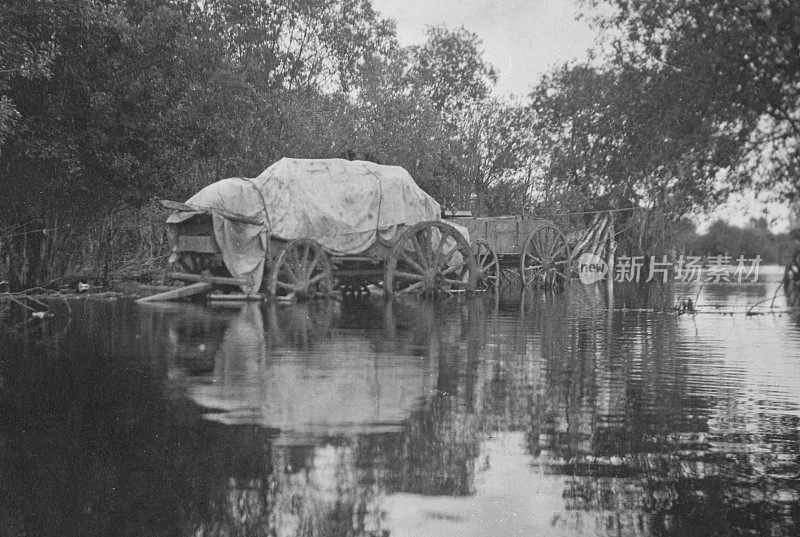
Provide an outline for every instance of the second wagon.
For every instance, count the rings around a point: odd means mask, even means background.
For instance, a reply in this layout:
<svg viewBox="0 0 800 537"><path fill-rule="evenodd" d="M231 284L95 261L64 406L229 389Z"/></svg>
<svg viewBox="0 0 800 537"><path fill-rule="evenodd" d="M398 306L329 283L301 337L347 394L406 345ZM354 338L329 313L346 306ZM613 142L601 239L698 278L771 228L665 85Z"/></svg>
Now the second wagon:
<svg viewBox="0 0 800 537"><path fill-rule="evenodd" d="M476 259L477 281L478 288L486 288L499 286L501 275L518 275L523 287L559 288L564 286L570 277L571 265L571 252L564 234L553 222L543 219L513 216L480 217L464 216L449 216L448 221L462 226L468 229Z"/></svg>

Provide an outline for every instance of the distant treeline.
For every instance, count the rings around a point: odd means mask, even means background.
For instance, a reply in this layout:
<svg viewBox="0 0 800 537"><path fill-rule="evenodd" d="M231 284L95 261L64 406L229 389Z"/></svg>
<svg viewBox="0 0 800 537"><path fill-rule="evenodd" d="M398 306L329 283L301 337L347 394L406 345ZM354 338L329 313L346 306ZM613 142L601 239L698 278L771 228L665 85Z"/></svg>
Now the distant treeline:
<svg viewBox="0 0 800 537"><path fill-rule="evenodd" d="M735 259L742 255L749 260L760 255L763 264L775 264L786 265L796 250L800 249L800 234L794 232L786 233L773 233L768 229L766 220L762 219L751 220L750 226L742 227L734 226L721 221L713 222L705 234L688 233L678 238L682 252L688 255L729 255Z"/></svg>

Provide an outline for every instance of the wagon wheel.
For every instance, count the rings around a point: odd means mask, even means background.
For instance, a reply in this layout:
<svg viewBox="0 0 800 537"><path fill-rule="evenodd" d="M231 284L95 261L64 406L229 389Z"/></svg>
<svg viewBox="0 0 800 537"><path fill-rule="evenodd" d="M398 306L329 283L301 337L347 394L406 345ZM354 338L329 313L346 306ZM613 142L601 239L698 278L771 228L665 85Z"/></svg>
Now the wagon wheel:
<svg viewBox="0 0 800 537"><path fill-rule="evenodd" d="M795 307L800 306L800 249L795 253L790 263L786 266L783 280L784 290L788 307Z"/></svg>
<svg viewBox="0 0 800 537"><path fill-rule="evenodd" d="M477 272L472 250L460 232L448 224L434 221L418 223L404 232L391 252L385 271L384 286L387 296L453 294L454 290L471 293L475 289Z"/></svg>
<svg viewBox="0 0 800 537"><path fill-rule="evenodd" d="M310 239L298 239L288 242L276 257L270 274L268 291L273 296L284 296L300 299L308 299L329 294L333 288L332 268L327 255L318 243Z"/></svg>
<svg viewBox="0 0 800 537"><path fill-rule="evenodd" d="M472 247L476 261L476 290L497 290L500 279L500 269L498 257L495 251L489 243L481 238L472 243Z"/></svg>
<svg viewBox="0 0 800 537"><path fill-rule="evenodd" d="M525 287L532 284L544 286L563 286L569 278L570 262L570 252L565 238L558 228L549 222L544 222L535 226L525 242L520 261L520 272Z"/></svg>

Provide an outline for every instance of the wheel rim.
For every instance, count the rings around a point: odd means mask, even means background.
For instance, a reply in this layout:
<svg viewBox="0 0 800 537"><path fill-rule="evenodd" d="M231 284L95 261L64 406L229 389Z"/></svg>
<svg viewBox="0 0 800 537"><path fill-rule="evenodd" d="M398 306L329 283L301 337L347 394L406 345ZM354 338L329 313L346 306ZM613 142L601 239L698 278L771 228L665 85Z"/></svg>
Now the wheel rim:
<svg viewBox="0 0 800 537"><path fill-rule="evenodd" d="M476 290L496 290L499 284L500 272L499 261L496 252L487 241L480 239L474 242L472 246L476 262Z"/></svg>
<svg viewBox="0 0 800 537"><path fill-rule="evenodd" d="M476 282L476 267L471 248L462 235L453 226L440 222L424 222L411 227L402 235L392 251L386 268L384 287L387 294L391 296L412 295L451 295L458 291L470 292L474 291Z"/></svg>
<svg viewBox="0 0 800 537"><path fill-rule="evenodd" d="M544 223L535 227L526 241L522 252L520 269L523 282L525 286L550 287L563 286L566 282L569 274L570 262L569 249L565 238L555 225L548 223Z"/></svg>
<svg viewBox="0 0 800 537"><path fill-rule="evenodd" d="M308 299L327 295L332 291L333 283L331 266L327 255L319 244L309 239L297 239L289 242L281 251L276 258L270 276L269 289L272 296L282 296L300 299Z"/></svg>

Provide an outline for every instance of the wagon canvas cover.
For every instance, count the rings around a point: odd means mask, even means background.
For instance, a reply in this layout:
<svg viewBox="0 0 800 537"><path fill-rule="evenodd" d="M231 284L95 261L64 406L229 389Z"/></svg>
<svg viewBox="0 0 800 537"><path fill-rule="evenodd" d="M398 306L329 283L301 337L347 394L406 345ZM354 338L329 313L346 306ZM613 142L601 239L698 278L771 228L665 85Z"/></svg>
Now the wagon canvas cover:
<svg viewBox="0 0 800 537"><path fill-rule="evenodd" d="M249 279L254 284L247 292L257 289L262 279L268 239L267 228L273 236L286 240L308 238L316 240L329 252L337 254L361 254L380 241L391 241L406 226L429 220L440 220L440 204L417 186L410 174L401 167L380 165L364 161L349 161L341 159L296 159L284 158L270 166L256 178L228 178L209 185L185 202L195 207L226 211L265 222L267 227L233 221L213 212L214 235L231 276ZM179 223L201 212L177 211L166 222L173 224Z"/></svg>

